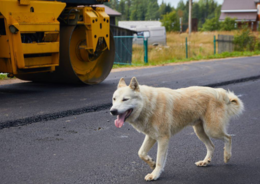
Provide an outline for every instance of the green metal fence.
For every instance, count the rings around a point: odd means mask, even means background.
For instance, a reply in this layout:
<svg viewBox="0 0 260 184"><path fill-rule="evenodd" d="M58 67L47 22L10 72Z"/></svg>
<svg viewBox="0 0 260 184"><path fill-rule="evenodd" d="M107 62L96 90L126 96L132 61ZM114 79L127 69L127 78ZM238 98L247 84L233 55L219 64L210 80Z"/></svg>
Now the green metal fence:
<svg viewBox="0 0 260 184"><path fill-rule="evenodd" d="M115 53L115 57L114 64L127 65L131 65L132 63L133 43L133 39L135 38L139 38L143 39L143 43L144 61L146 63L148 63L148 39L142 36L114 36L116 52Z"/></svg>

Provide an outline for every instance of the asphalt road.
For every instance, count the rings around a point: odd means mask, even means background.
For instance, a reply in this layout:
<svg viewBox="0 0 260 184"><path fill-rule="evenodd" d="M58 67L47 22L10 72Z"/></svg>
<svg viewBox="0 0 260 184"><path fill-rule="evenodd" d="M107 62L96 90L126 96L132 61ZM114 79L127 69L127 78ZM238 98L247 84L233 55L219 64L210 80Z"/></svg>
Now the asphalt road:
<svg viewBox="0 0 260 184"><path fill-rule="evenodd" d="M91 86L78 86L35 83L27 83L4 85L0 86L1 105L0 108L0 128L26 124L36 122L74 115L92 111L105 109L109 107L111 103L111 96L116 87L118 81L121 77L125 77L128 83L133 76L137 77L138 81L142 84L164 87L176 88L185 87L193 85L202 85L217 86L228 82L232 83L242 80L249 80L253 78L260 78L260 56L256 57L241 58L221 60L206 62L197 62L189 64L167 66L111 73L105 81L99 85Z"/></svg>
<svg viewBox="0 0 260 184"><path fill-rule="evenodd" d="M259 65L260 57L238 59L224 60L202 63L194 63L187 65L168 66L112 73L106 81L100 85L94 86L72 86L39 84L29 83L6 85L0 87L1 105L0 110L2 129L0 129L0 184L41 184L82 183L87 184L96 183L100 184L121 183L127 184L138 183L146 183L143 178L147 173L151 172L150 168L138 157L137 153L145 135L138 133L127 123L119 130L113 125L114 118L109 114L108 109L112 94L120 77L125 75L128 82L132 76L137 76L141 84L176 88L194 85L203 85L218 86L232 90L239 95L245 104L246 111L241 117L232 121L228 132L233 135L233 156L228 164L223 163L223 142L213 139L216 149L210 167L200 168L195 166L194 162L203 159L207 151L203 144L198 140L190 126L172 138L170 145L166 167L160 179L154 183L231 183L242 184L247 183L256 184L260 183L260 151L259 138L260 126L259 122L260 116L260 80L258 80L260 74ZM157 155L155 146L150 153L153 158ZM24 126L18 126L21 121Z"/></svg>

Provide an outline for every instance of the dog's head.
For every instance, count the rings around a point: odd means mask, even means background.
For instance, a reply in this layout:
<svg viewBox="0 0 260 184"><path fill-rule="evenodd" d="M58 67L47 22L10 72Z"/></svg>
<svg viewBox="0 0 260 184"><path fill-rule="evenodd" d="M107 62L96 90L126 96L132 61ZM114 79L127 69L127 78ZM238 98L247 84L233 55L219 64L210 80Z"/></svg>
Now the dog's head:
<svg viewBox="0 0 260 184"><path fill-rule="evenodd" d="M140 87L136 78L134 77L133 77L128 87L126 84L124 78L121 78L118 84L118 89L114 92L112 100L113 105L110 110L110 113L115 116L117 116L117 118L115 121L115 126L119 128L121 128L126 120L126 119L130 119L134 117L134 116L138 111L139 110L140 112L141 104L141 100Z"/></svg>

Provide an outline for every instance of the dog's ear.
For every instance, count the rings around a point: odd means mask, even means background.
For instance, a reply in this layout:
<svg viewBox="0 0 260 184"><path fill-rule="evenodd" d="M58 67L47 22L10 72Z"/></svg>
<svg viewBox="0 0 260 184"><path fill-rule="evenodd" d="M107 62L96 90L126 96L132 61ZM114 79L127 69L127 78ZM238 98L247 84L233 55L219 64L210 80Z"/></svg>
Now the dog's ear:
<svg viewBox="0 0 260 184"><path fill-rule="evenodd" d="M134 76L131 80L129 87L134 90L136 91L140 91L139 84L136 78Z"/></svg>
<svg viewBox="0 0 260 184"><path fill-rule="evenodd" d="M125 82L124 78L122 78L119 80L118 87L118 88L125 87L127 86Z"/></svg>

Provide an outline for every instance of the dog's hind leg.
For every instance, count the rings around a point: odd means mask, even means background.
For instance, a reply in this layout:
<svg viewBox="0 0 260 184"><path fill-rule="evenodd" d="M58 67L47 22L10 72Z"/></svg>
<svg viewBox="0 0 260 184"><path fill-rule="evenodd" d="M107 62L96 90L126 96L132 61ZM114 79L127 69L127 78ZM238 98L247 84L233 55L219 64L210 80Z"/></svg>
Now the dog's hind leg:
<svg viewBox="0 0 260 184"><path fill-rule="evenodd" d="M166 136L161 138L158 141L157 158L156 162L156 166L152 173L146 175L145 178L146 181L157 180L160 176L164 168L166 161L168 149L169 140L170 138Z"/></svg>
<svg viewBox="0 0 260 184"><path fill-rule="evenodd" d="M207 153L204 159L204 160L199 161L195 163L198 166L207 166L211 161L214 150L214 146L209 137L205 132L203 126L202 121L200 121L200 122L193 126L193 128L198 138L205 144L207 151Z"/></svg>
<svg viewBox="0 0 260 184"><path fill-rule="evenodd" d="M230 136L226 134L225 133L224 140L224 162L227 163L230 159L232 154L231 153L232 144L232 140L231 136Z"/></svg>
<svg viewBox="0 0 260 184"><path fill-rule="evenodd" d="M155 167L155 163L152 159L148 154L149 150L152 148L156 141L156 140L153 139L147 135L146 136L143 143L138 152L139 157L147 163L151 168L152 169L156 168Z"/></svg>

